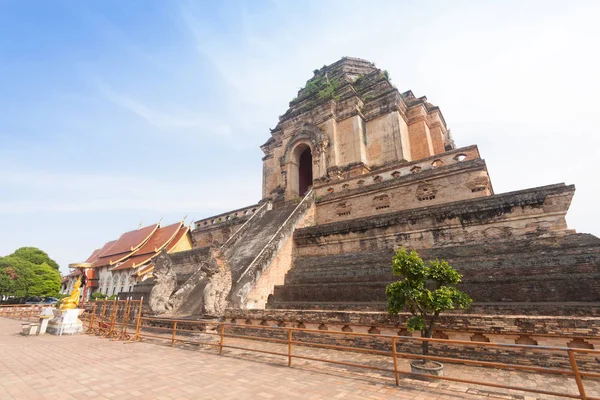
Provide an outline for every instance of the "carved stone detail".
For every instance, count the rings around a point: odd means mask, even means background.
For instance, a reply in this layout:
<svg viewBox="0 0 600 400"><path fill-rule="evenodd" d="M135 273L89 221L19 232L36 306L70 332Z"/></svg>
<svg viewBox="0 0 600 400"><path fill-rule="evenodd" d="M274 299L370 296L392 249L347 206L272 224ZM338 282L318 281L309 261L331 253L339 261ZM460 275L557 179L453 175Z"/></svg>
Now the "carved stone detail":
<svg viewBox="0 0 600 400"><path fill-rule="evenodd" d="M158 314L177 314L184 303L197 288L201 288L201 313L206 316L215 316L222 315L227 305L227 295L231 287L231 272L218 248L212 248L209 261L197 259L198 268L174 294L173 292L176 286L176 276L171 258L164 250L155 260L155 271L156 283L151 292L149 301L152 311Z"/></svg>
<svg viewBox="0 0 600 400"><path fill-rule="evenodd" d="M329 139L326 134L321 131L317 128L311 125L305 124L298 131L287 144L283 155L280 159L280 163L282 166L288 163L290 159L291 152L296 145L302 142L310 144L313 161L316 165L324 154L325 156L325 171L327 167L326 152L329 143Z"/></svg>

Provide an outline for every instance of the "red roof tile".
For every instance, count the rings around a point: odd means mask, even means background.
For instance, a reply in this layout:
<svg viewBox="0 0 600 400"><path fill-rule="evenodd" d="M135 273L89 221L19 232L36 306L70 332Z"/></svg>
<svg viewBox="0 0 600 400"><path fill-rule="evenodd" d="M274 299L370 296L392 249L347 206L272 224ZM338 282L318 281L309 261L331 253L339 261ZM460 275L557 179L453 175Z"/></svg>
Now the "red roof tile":
<svg viewBox="0 0 600 400"><path fill-rule="evenodd" d="M149 254L144 254L137 256L133 256L129 258L123 263L111 269L111 271L121 270L125 269L138 267L150 261L157 253L151 253Z"/></svg>
<svg viewBox="0 0 600 400"><path fill-rule="evenodd" d="M156 230L155 232L142 247L137 250L122 264L112 269L112 271L138 267L147 263L163 249L166 245L170 245L172 242L180 239L180 232L184 227L182 221Z"/></svg>
<svg viewBox="0 0 600 400"><path fill-rule="evenodd" d="M141 276L147 273L152 272L154 268L154 264L152 263L149 264L140 268L136 271L134 275Z"/></svg>
<svg viewBox="0 0 600 400"><path fill-rule="evenodd" d="M153 254L158 252L174 238L183 224L183 222L179 222L165 227L158 228L155 232L145 244L135 252L136 256L144 254Z"/></svg>
<svg viewBox="0 0 600 400"><path fill-rule="evenodd" d="M108 242L101 248L94 251L88 258L85 262L86 263L96 263L99 257L103 255L103 253L107 252L116 242L116 240L115 240Z"/></svg>
<svg viewBox="0 0 600 400"><path fill-rule="evenodd" d="M110 265L125 259L134 253L134 251L144 244L155 232L158 227L158 223L141 229L124 233L107 251L103 252L99 258L94 263L95 267Z"/></svg>
<svg viewBox="0 0 600 400"><path fill-rule="evenodd" d="M145 243L145 242L158 228L159 224L155 224L140 229L124 233L109 250L102 254L102 257L112 256L131 252L135 250Z"/></svg>
<svg viewBox="0 0 600 400"><path fill-rule="evenodd" d="M85 261L84 263L92 263L97 260L98 256L100 253L101 249L96 249Z"/></svg>

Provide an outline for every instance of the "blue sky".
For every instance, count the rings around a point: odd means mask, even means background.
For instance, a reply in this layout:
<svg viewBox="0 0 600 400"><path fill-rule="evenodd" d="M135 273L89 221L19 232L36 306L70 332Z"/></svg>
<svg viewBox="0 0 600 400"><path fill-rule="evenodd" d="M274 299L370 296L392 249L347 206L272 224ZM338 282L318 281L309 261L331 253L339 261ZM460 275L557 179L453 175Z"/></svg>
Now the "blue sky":
<svg viewBox="0 0 600 400"><path fill-rule="evenodd" d="M578 187L568 219L571 228L600 235L598 160L600 141L597 127L600 57L598 53L600 2L506 1L502 2L312 1L40 1L0 0L0 254L7 254L22 246L34 245L48 252L65 270L68 263L83 260L96 248L126 231L157 221L174 222L188 215L188 222L260 200L262 143L314 69L345 56L365 58L388 70L401 92L409 89L440 107L459 147L476 143L487 162L496 193L560 182L573 183Z"/></svg>

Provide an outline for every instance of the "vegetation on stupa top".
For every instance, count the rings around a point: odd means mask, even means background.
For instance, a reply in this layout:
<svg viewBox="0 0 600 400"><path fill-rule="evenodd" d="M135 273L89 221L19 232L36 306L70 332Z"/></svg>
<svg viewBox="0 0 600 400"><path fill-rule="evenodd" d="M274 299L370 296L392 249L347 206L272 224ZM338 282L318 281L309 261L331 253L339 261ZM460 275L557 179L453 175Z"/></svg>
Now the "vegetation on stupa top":
<svg viewBox="0 0 600 400"><path fill-rule="evenodd" d="M320 101L333 100L339 100L339 96L336 96L336 91L340 86L340 82L334 78L329 78L327 74L317 74L310 80L309 80L304 88L300 90L299 96L290 102L290 107L300 102L302 99L313 98Z"/></svg>
<svg viewBox="0 0 600 400"><path fill-rule="evenodd" d="M339 76L339 74L329 74L325 65L322 69L313 71L314 75L299 92L297 97L292 100L289 104L290 107L297 105L306 99L309 107L321 102L331 100L340 101L340 95L339 90L346 82L344 79L340 80L335 75ZM361 91L365 86L369 86L378 81L385 80L389 82L391 79L387 70L379 70L375 73L364 75L360 75L352 83L356 91Z"/></svg>
<svg viewBox="0 0 600 400"><path fill-rule="evenodd" d="M386 292L388 303L388 311L392 314L397 314L403 311L408 311L412 316L407 322L408 331L421 331L421 337L428 338L432 337L433 330L440 314L445 311L456 309L466 309L471 305L472 299L465 293L457 289L456 285L461 282L462 276L444 260L433 260L425 263L414 250L409 253L406 249L402 248L396 252L392 265L392 271L395 276L399 276L403 278L386 286ZM423 355L428 355L428 342L422 341Z"/></svg>
<svg viewBox="0 0 600 400"><path fill-rule="evenodd" d="M20 297L33 296L55 296L59 294L61 283L61 279L57 263L49 257L47 253L35 247L24 247L7 256L0 257L0 295Z"/></svg>

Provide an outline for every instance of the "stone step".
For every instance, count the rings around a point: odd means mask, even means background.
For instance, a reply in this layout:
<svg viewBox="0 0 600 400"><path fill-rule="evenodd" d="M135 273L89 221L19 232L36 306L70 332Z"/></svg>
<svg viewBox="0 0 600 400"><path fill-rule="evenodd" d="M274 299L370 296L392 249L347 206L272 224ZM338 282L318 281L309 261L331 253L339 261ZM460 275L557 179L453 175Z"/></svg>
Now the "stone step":
<svg viewBox="0 0 600 400"><path fill-rule="evenodd" d="M274 297L279 301L291 301L295 302L300 301L335 302L368 302L372 301L381 302L387 301L385 294L385 288L389 281L382 282L361 282L351 283L347 282L339 283L317 284L299 284L276 286L274 289Z"/></svg>
<svg viewBox="0 0 600 400"><path fill-rule="evenodd" d="M455 247L428 249L418 249L419 255L425 260L439 258L449 261L459 261L463 264L471 263L475 265L485 262L505 261L504 262L527 260L531 263L541 258L554 259L558 262L567 265L573 262L600 264L600 249L590 248L555 249L531 253L522 253L518 251L497 253L491 251L487 246L482 246L478 255L462 253ZM373 263L390 265L394 254L393 250L388 249L375 252L362 252L323 256L307 256L296 258L295 266L309 268L335 264L354 265L369 264Z"/></svg>
<svg viewBox="0 0 600 400"><path fill-rule="evenodd" d="M600 316L600 302L485 302L474 302L469 309L448 311L447 313L467 314L500 315L532 315L565 316L571 317L576 316L585 316L589 317ZM387 311L387 302L325 302L309 301L303 302L273 301L267 304L267 309L278 310L300 310L365 311Z"/></svg>
<svg viewBox="0 0 600 400"><path fill-rule="evenodd" d="M323 302L310 301L306 302L293 302L277 301L272 303L267 304L267 309L301 310L343 310L366 311L387 311L387 302Z"/></svg>
<svg viewBox="0 0 600 400"><path fill-rule="evenodd" d="M228 252L227 256L232 270L232 275L235 280L241 273L257 256L297 206L293 204L267 211L260 219L251 221L249 223L248 229L239 237Z"/></svg>
<svg viewBox="0 0 600 400"><path fill-rule="evenodd" d="M560 302L600 302L600 240L592 235L580 234L569 234L562 236L529 236L518 241L490 241L485 244L452 246L418 250L424 260L439 258L447 261L465 276L459 288L467 293L477 302L507 302L515 305ZM313 309L346 309L356 304L358 309L365 303L386 303L385 286L396 279L390 271L394 252L391 248L325 256L303 256L296 259L293 267L286 276L284 285L277 286L268 307L292 307L296 304Z"/></svg>
<svg viewBox="0 0 600 400"><path fill-rule="evenodd" d="M466 280L458 286L475 300L489 302L500 301L539 301L546 302L575 297L580 301L600 301L600 273L584 273L580 274L562 274L538 276L534 280L530 277L496 277ZM287 283L274 288L274 298L276 302L285 301L293 302L302 301L325 302L386 302L385 291L386 285L393 281L393 276L389 280L352 282L348 281L320 283Z"/></svg>
<svg viewBox="0 0 600 400"><path fill-rule="evenodd" d="M564 274L591 273L600 272L600 255L595 256L568 255L560 258L543 255L534 258L520 257L500 258L484 261L472 261L468 259L459 259L452 261L452 265L463 274L466 280L481 278L514 276L518 277L527 276ZM286 275L286 283L310 283L347 281L351 282L362 281L385 280L392 279L391 262L383 263L376 260L370 262L361 257L359 261L353 261L354 265L346 263L345 257L341 259L329 256L327 258L310 260L297 260L294 268Z"/></svg>

